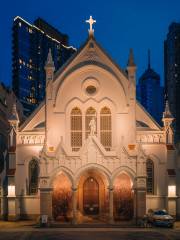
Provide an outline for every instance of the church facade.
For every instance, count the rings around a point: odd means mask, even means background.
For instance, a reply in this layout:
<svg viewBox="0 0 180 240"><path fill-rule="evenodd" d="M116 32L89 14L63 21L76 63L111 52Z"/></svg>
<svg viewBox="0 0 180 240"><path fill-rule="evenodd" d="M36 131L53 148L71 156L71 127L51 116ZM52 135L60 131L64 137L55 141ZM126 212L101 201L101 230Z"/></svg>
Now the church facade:
<svg viewBox="0 0 180 240"><path fill-rule="evenodd" d="M71 221L76 224L97 219L112 223L118 221L142 218L149 209L167 209L173 216L180 215L180 205L178 187L179 171L173 144L173 135L171 124L173 120L167 102L163 117L164 128L159 126L140 104L136 100L136 66L134 62L132 50L130 53L126 71L119 68L96 41L93 35L93 29L90 27L88 40L61 69L54 74L54 65L50 50L45 67L46 73L46 98L42 103L24 123L20 125L15 106L13 109L12 116L9 121L11 126L9 154L9 163L1 178L6 182L1 199L1 215L9 219L34 218L45 215L52 219L59 221Z"/></svg>

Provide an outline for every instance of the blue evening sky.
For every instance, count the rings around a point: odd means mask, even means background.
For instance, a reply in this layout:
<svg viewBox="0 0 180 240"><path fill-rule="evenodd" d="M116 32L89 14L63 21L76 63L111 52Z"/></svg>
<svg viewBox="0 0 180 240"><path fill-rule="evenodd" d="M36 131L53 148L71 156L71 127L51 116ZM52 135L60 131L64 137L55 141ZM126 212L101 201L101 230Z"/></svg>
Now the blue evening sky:
<svg viewBox="0 0 180 240"><path fill-rule="evenodd" d="M161 76L162 81L163 79L163 42L167 33L169 24L173 21L180 22L180 0L93 0L35 0L7 0L1 2L0 15L0 80L9 85L11 84L11 48L12 34L11 30L14 17L18 15L31 23L38 17L41 17L49 23L61 31L68 34L70 39L70 44L78 48L86 40L88 32L87 33L88 25L84 22L91 15L96 19L95 30L95 38L101 45L123 69L126 65L129 51L129 47L134 49L135 60L138 67L137 75L140 76L147 66L147 53L148 47L151 51L151 58L152 66Z"/></svg>

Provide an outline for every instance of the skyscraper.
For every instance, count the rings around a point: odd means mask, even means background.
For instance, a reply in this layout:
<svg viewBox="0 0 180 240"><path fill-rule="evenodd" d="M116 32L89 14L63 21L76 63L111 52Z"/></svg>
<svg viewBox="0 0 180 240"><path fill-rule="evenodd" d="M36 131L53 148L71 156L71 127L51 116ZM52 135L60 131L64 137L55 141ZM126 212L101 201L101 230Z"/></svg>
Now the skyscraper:
<svg viewBox="0 0 180 240"><path fill-rule="evenodd" d="M76 49L68 45L68 35L63 34L40 18L36 19L33 25L29 23L20 17L18 16L14 18L13 27L13 47L12 80L13 89L16 95L19 99L23 105L25 114L29 115L35 108L44 98L45 92L45 74L44 67L48 52L50 47L52 53L55 66L55 70L59 69L66 61L76 50Z"/></svg>
<svg viewBox="0 0 180 240"><path fill-rule="evenodd" d="M162 124L162 115L164 108L164 103L163 105L164 99L163 95L164 96L163 92L164 92L163 88L160 84L160 76L151 68L150 55L150 51L148 51L148 64L147 68L140 78L139 77L139 82L137 88L137 98L144 107L154 118L159 124Z"/></svg>
<svg viewBox="0 0 180 240"><path fill-rule="evenodd" d="M164 43L164 62L165 92L167 96L169 102L169 106L172 113L175 119L174 122L175 141L176 143L180 142L180 23L177 23L173 22L169 27L169 31L167 35L167 37Z"/></svg>

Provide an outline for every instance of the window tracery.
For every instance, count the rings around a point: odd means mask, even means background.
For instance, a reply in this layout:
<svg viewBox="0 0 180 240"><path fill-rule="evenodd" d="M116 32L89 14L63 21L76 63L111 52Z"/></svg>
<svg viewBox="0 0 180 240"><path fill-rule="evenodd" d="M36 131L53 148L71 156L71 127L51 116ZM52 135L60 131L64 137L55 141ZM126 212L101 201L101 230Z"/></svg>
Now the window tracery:
<svg viewBox="0 0 180 240"><path fill-rule="evenodd" d="M97 128L97 120L96 111L93 107L89 107L86 112L85 121L85 138L89 138L88 137L90 133L90 128L89 124L93 117L94 117L96 124L96 130ZM98 132L94 133L97 134L97 133Z"/></svg>
<svg viewBox="0 0 180 240"><path fill-rule="evenodd" d="M111 112L109 108L107 107L105 107L101 109L100 116L100 140L103 145L107 151L109 151L111 150L112 142L112 129L111 116Z"/></svg>
<svg viewBox="0 0 180 240"><path fill-rule="evenodd" d="M146 188L147 186L147 194L154 194L154 164L152 160L150 159L148 159L146 163L147 179Z"/></svg>
<svg viewBox="0 0 180 240"><path fill-rule="evenodd" d="M29 163L29 193L30 195L34 195L37 194L38 190L38 186L39 170L39 165L37 161L38 160L32 159Z"/></svg>
<svg viewBox="0 0 180 240"><path fill-rule="evenodd" d="M79 151L79 150L82 145L82 115L81 110L77 107L76 107L72 109L71 114L71 143L72 151Z"/></svg>

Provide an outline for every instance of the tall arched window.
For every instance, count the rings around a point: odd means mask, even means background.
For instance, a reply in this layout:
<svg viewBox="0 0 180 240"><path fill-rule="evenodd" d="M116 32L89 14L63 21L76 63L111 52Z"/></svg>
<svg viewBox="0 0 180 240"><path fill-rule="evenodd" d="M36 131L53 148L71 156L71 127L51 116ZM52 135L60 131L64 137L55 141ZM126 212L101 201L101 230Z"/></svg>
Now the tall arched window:
<svg viewBox="0 0 180 240"><path fill-rule="evenodd" d="M71 143L72 151L79 151L79 150L82 145L82 115L81 110L77 107L76 107L72 109L71 114Z"/></svg>
<svg viewBox="0 0 180 240"><path fill-rule="evenodd" d="M86 112L85 123L85 137L88 138L88 136L90 133L90 128L89 124L92 118L94 117L96 122L96 126L97 124L97 120L96 111L93 107L89 107ZM97 130L97 125L96 128Z"/></svg>
<svg viewBox="0 0 180 240"><path fill-rule="evenodd" d="M102 144L108 152L109 151L111 150L112 142L112 131L111 116L111 112L109 108L107 107L105 107L101 109L100 116L100 140Z"/></svg>
<svg viewBox="0 0 180 240"><path fill-rule="evenodd" d="M147 194L154 194L154 164L152 160L148 159L146 163L147 179Z"/></svg>
<svg viewBox="0 0 180 240"><path fill-rule="evenodd" d="M37 194L38 190L38 185L39 169L39 165L37 160L33 159L29 162L29 193L30 195L34 195Z"/></svg>

